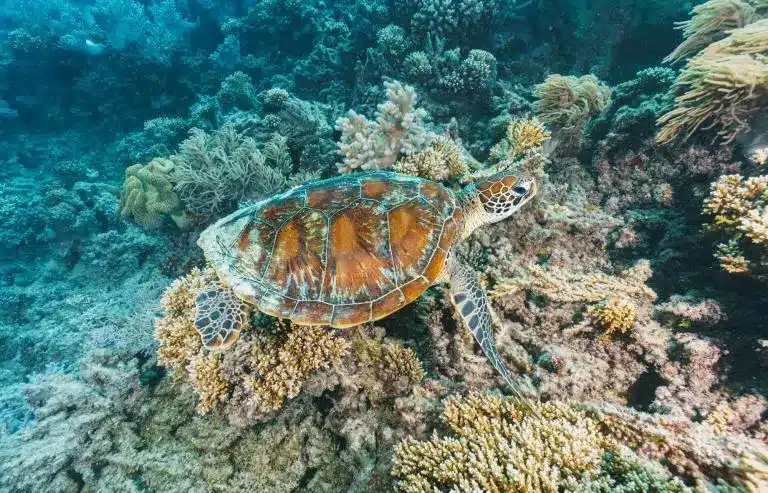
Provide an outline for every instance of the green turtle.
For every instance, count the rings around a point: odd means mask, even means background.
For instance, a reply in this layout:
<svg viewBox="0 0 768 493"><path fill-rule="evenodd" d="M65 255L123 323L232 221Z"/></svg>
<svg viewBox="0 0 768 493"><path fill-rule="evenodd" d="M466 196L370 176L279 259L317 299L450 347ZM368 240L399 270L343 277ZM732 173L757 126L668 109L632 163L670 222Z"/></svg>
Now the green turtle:
<svg viewBox="0 0 768 493"><path fill-rule="evenodd" d="M201 290L196 297L196 326L206 347L221 350L235 342L252 306L271 316L289 319L297 325L327 325L340 329L384 318L416 299L433 284L450 282L450 297L464 326L471 332L494 367L514 390L512 382L493 341L491 308L476 273L453 254L454 246L472 234L475 229L510 217L537 193L536 180L505 171L470 183L458 193L432 181L389 172L365 172L309 183L237 211L202 231L198 243L219 276L217 283Z"/></svg>

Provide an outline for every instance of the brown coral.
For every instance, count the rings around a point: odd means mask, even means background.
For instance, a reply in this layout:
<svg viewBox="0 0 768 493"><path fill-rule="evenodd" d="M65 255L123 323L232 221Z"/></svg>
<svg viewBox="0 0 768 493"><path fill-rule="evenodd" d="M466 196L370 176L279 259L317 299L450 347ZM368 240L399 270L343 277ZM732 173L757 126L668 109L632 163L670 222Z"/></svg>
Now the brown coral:
<svg viewBox="0 0 768 493"><path fill-rule="evenodd" d="M538 415L519 402L481 394L472 394L465 398L452 396L446 402L443 420L457 438L434 437L426 443L407 438L396 447L393 473L400 478L399 490L411 492L436 491L448 488L457 491L542 491L555 492L566 479L578 477L582 472L597 469L605 443L596 423L568 404L535 404Z"/></svg>
<svg viewBox="0 0 768 493"><path fill-rule="evenodd" d="M160 344L157 351L159 365L171 367L185 366L202 348L202 342L194 324L195 300L198 291L217 278L216 274L213 268L208 267L202 270L195 267L188 275L174 281L164 294L162 298L162 305L164 309L164 316L155 320L155 335Z"/></svg>
<svg viewBox="0 0 768 493"><path fill-rule="evenodd" d="M259 375L246 378L253 392L258 397L259 405L264 411L272 411L280 408L286 398L290 399L297 395L303 382L311 372L339 363L349 350L349 345L344 339L334 337L332 332L320 326L296 326L275 336L259 336L251 354L252 362Z"/></svg>
<svg viewBox="0 0 768 493"><path fill-rule="evenodd" d="M230 390L230 382L222 376L221 371L220 357L216 354L208 354L198 356L191 360L187 367L190 380L200 398L198 409L199 413L207 413L217 402L224 401Z"/></svg>
<svg viewBox="0 0 768 493"><path fill-rule="evenodd" d="M468 167L462 155L462 149L456 142L445 136L438 136L428 148L421 152L401 158L393 167L396 172L440 182L444 181L455 180L467 173Z"/></svg>
<svg viewBox="0 0 768 493"><path fill-rule="evenodd" d="M624 297L614 296L597 305L591 306L588 310L588 315L596 321L605 331L605 335L608 336L616 332L625 333L631 329L635 322L637 315L636 307L633 302Z"/></svg>

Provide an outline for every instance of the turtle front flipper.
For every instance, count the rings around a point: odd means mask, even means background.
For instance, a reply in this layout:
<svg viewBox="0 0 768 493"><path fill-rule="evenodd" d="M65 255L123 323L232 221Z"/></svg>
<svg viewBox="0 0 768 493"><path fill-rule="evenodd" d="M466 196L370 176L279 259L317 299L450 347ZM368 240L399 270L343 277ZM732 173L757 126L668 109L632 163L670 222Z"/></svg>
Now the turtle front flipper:
<svg viewBox="0 0 768 493"><path fill-rule="evenodd" d="M472 334L478 342L487 358L502 377L515 396L523 400L527 400L512 379L497 350L493 336L492 322L493 316L485 292L480 283L475 272L451 255L448 260L446 266L449 281L451 285L451 299L464 325Z"/></svg>
<svg viewBox="0 0 768 493"><path fill-rule="evenodd" d="M200 334L204 345L210 349L226 349L238 339L241 330L248 324L250 313L250 307L237 297L232 290L217 281L209 284L201 289L195 299L196 310L195 315L195 327Z"/></svg>

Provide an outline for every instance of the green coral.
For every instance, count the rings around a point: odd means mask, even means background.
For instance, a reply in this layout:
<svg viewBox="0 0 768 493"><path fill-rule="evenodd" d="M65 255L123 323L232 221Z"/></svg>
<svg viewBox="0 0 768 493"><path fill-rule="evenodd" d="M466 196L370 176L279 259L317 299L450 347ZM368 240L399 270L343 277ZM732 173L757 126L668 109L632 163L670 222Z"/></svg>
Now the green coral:
<svg viewBox="0 0 768 493"><path fill-rule="evenodd" d="M119 214L126 219L131 217L139 224L148 229L156 228L161 225L163 216L169 216L180 229L186 229L189 224L189 220L175 191L171 178L174 167L173 161L162 158L156 158L146 165L136 164L126 169L119 207Z"/></svg>

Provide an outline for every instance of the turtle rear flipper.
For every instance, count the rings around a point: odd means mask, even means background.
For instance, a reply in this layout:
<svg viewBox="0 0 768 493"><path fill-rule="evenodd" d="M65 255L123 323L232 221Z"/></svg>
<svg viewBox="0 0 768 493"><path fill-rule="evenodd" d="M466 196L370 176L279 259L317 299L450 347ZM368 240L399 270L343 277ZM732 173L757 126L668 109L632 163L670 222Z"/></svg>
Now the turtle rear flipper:
<svg viewBox="0 0 768 493"><path fill-rule="evenodd" d="M239 299L232 290L218 282L214 282L202 289L196 297L195 302L196 307L195 320L195 326L201 336L203 344L210 349L226 349L238 339L240 332L248 323L250 312L249 306Z"/></svg>

